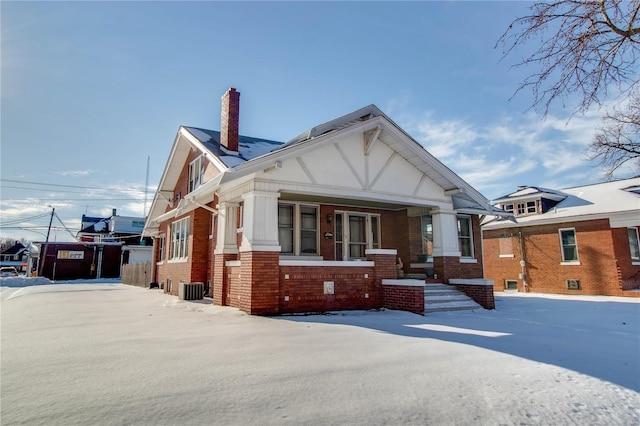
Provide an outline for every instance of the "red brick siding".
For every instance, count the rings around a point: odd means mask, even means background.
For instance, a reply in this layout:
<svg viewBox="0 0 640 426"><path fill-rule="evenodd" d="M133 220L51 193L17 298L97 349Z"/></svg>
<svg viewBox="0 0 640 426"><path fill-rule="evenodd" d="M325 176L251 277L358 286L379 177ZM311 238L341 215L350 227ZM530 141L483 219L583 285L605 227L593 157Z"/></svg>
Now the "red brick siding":
<svg viewBox="0 0 640 426"><path fill-rule="evenodd" d="M382 303L384 307L389 309L407 311L421 315L424 315L424 287L414 286L382 285L383 301Z"/></svg>
<svg viewBox="0 0 640 426"><path fill-rule="evenodd" d="M619 232L612 232L608 219L596 220L518 228L515 232L521 232L523 240L527 282L531 292L567 294L611 295L623 295L618 270L621 256L616 254L624 250L622 238ZM486 277L495 281L495 290L499 291L504 290L504 279L517 279L520 272L520 257L516 251L514 258L499 258L499 236L505 231L491 230L484 233L485 263ZM559 233L560 228L575 228L580 265L561 265L562 257ZM579 279L581 290L567 290L566 279ZM519 249L514 246L514 251Z"/></svg>
<svg viewBox="0 0 640 426"><path fill-rule="evenodd" d="M366 267L333 267L311 266L280 266L280 295L279 300L281 313L330 311L335 310L367 309L378 308L381 304L381 289L374 281L374 269ZM334 294L324 294L324 281L334 281ZM287 295L289 300L284 300Z"/></svg>
<svg viewBox="0 0 640 426"><path fill-rule="evenodd" d="M464 293L486 309L495 309L495 305L494 290L492 286L481 285L457 284L456 283L456 287Z"/></svg>
<svg viewBox="0 0 640 426"><path fill-rule="evenodd" d="M611 230L613 240L614 250L621 287L625 290L635 289L640 288L640 265L632 265L631 254L628 239L628 231L626 227L624 228L615 228Z"/></svg>
<svg viewBox="0 0 640 426"><path fill-rule="evenodd" d="M275 252L240 252L241 267L240 288L238 289L239 301L239 308L248 313L258 315L279 314L279 253Z"/></svg>
<svg viewBox="0 0 640 426"><path fill-rule="evenodd" d="M240 292L242 287L241 278L241 266L234 266L232 267L226 267L226 277L228 284L226 287L226 295L224 304L233 307L240 308Z"/></svg>

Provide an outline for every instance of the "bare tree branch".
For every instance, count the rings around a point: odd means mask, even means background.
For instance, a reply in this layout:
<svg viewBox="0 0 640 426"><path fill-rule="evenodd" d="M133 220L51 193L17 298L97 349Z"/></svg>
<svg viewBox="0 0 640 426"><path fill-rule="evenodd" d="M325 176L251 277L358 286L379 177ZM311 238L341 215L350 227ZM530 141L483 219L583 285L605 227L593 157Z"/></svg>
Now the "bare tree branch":
<svg viewBox="0 0 640 426"><path fill-rule="evenodd" d="M628 105L622 108L614 108L612 112L606 114L603 120L603 126L598 131L589 147L590 159L599 161L601 165L605 166L607 178L612 178L615 172L629 162L634 163L636 172L640 170L640 94L636 93L630 97Z"/></svg>
<svg viewBox="0 0 640 426"><path fill-rule="evenodd" d="M497 42L503 46L503 59L510 55L515 55L518 48L528 43L537 43L537 50L520 60L515 67L536 66L541 70L524 79L515 94L529 88L535 97L531 108L541 108L546 115L552 103L557 101L563 104L570 95L579 94L581 101L575 112L585 111L594 104L601 105L612 90L625 94L630 93L638 84L640 69L638 58L640 54L640 0L625 1L619 0L561 0L548 3L537 2L531 8L531 14L514 20Z"/></svg>
<svg viewBox="0 0 640 426"><path fill-rule="evenodd" d="M531 108L542 110L546 117L552 104L559 102L564 106L569 97L578 96L578 104L573 113L584 112L593 106L602 106L613 97L623 106L615 108L603 117L603 126L599 129L589 147L590 159L598 161L610 178L625 165L633 164L636 172L640 172L640 0L558 0L550 2L536 2L531 6L529 15L515 19L497 42L503 49L503 59L516 54L520 47L532 43L536 50L521 59L514 67L533 67L537 70L524 79L516 90L513 97L525 89L531 90L533 97Z"/></svg>

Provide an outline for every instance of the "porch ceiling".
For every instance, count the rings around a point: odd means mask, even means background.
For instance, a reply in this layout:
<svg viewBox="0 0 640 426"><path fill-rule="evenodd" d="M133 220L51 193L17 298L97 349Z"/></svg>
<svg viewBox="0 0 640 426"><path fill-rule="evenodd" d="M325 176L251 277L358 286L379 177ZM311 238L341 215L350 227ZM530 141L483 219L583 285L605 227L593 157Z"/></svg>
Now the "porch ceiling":
<svg viewBox="0 0 640 426"><path fill-rule="evenodd" d="M279 200L288 201L294 201L321 204L327 204L341 206L363 207L390 210L400 210L413 206L408 204L403 204L383 202L370 200L345 198L336 197L320 196L306 194L288 193L281 193Z"/></svg>

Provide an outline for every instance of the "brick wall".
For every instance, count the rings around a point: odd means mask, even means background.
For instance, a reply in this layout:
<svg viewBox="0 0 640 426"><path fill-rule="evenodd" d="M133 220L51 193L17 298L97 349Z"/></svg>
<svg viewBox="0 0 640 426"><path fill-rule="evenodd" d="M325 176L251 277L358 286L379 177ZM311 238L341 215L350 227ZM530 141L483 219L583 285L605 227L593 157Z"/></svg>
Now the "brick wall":
<svg viewBox="0 0 640 426"><path fill-rule="evenodd" d="M545 293L603 295L623 295L618 269L625 244L628 252L628 243L622 233L610 228L608 219L553 224L519 228L513 232L522 234L526 267L526 274L529 291ZM485 264L485 273L487 278L495 281L495 290L500 291L504 290L504 281L508 279L518 280L522 292L522 280L517 278L520 271L519 247L514 246L515 256L511 258L499 258L499 236L506 231L489 230L484 232ZM561 265L562 257L559 233L560 228L575 228L580 265ZM567 290L567 279L580 279L581 290Z"/></svg>
<svg viewBox="0 0 640 426"><path fill-rule="evenodd" d="M631 258L631 253L628 240L628 231L626 227L624 228L617 228L611 229L615 256L617 268L622 289L627 290L640 288L640 265L633 265Z"/></svg>
<svg viewBox="0 0 640 426"><path fill-rule="evenodd" d="M337 267L315 266L281 266L279 275L280 283L280 291L279 304L281 313L306 312L316 312L337 310L370 309L381 306L381 288L375 284L374 275L374 268L364 267ZM334 294L325 294L325 282L333 282Z"/></svg>
<svg viewBox="0 0 640 426"><path fill-rule="evenodd" d="M422 315L424 314L424 286L383 285L382 286L383 301L382 303L384 307L389 309L406 311Z"/></svg>
<svg viewBox="0 0 640 426"><path fill-rule="evenodd" d="M495 309L495 305L494 290L493 286L489 285L458 284L455 284L458 289L464 292L464 293L486 309Z"/></svg>
<svg viewBox="0 0 640 426"><path fill-rule="evenodd" d="M279 313L279 252L240 252L241 270L240 285L238 291L240 309L252 315L270 315Z"/></svg>

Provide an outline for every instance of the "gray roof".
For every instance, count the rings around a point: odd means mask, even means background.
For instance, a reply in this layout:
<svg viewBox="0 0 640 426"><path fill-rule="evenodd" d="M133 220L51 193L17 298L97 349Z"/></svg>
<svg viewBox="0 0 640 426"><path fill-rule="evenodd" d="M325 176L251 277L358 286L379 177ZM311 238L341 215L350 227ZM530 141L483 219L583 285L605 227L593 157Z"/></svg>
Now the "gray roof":
<svg viewBox="0 0 640 426"><path fill-rule="evenodd" d="M220 143L220 132L199 128L182 126L187 130L203 144L209 151L223 162L228 167L233 167L244 162L248 161L268 153L277 149L284 145L284 143L270 140L240 135L239 140L237 153L227 151Z"/></svg>

